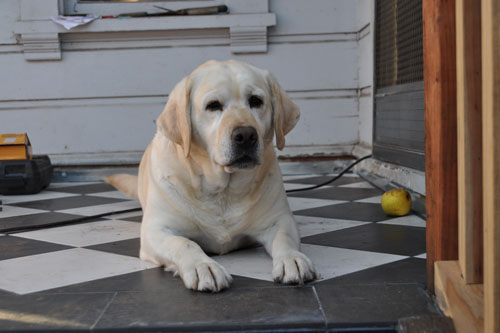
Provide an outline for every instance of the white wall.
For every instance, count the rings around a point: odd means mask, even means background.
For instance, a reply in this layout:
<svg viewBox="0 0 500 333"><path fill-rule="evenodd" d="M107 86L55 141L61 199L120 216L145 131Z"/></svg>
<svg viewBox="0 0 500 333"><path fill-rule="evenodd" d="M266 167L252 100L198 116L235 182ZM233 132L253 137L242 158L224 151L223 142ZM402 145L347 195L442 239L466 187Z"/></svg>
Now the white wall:
<svg viewBox="0 0 500 333"><path fill-rule="evenodd" d="M359 34L358 51L358 84L360 88L359 109L359 141L361 145L371 147L372 143L373 129L373 75L374 69L373 65L374 59L373 35L374 29L373 25L374 17L373 13L374 7L374 1L370 0L357 0L357 21Z"/></svg>
<svg viewBox="0 0 500 333"><path fill-rule="evenodd" d="M20 22L23 15L38 15L27 11L33 0L2 0L0 7L0 132L29 132L35 153L49 154L57 164L80 163L137 162L155 130L154 120L162 110L171 88L184 76L201 63L210 59L240 59L271 70L301 109L302 117L296 129L287 138L286 155L335 154L349 154L358 142L371 143L371 93L372 79L371 0L269 0L269 12L276 14L276 25L267 29L267 53L235 54L231 52L231 37L228 28L114 32L97 30L104 22L95 22L75 33L59 33L62 60L28 61L23 53L23 33L52 27L53 22L41 21L37 25Z"/></svg>

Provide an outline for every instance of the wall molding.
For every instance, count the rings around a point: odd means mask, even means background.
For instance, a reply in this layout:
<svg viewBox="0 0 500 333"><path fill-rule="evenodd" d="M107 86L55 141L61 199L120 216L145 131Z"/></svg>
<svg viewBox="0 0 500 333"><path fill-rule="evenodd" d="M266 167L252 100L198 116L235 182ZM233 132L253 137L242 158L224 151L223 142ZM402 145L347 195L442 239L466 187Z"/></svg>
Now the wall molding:
<svg viewBox="0 0 500 333"><path fill-rule="evenodd" d="M94 107L105 106L128 105L164 104L168 99L169 94L161 94L159 95L117 96L83 96L77 97L55 98L20 100L0 100L0 112L5 111L34 109L57 108L87 107L90 106ZM344 88L342 89L315 89L295 91L293 90L288 90L287 93L293 100L317 100L340 99L357 99L361 91L356 88Z"/></svg>
<svg viewBox="0 0 500 333"><path fill-rule="evenodd" d="M40 60L61 60L61 49L59 37L58 33L22 33L21 36L21 40L25 57L25 59L29 61Z"/></svg>
<svg viewBox="0 0 500 333"><path fill-rule="evenodd" d="M56 166L103 166L126 165L134 165L139 164L144 151L124 151L122 152L83 153L59 154L50 154L51 163ZM304 158L336 156L351 156L354 145L323 145L319 146L286 146L282 151L276 150L277 156L281 158L295 158L300 157Z"/></svg>
<svg viewBox="0 0 500 333"><path fill-rule="evenodd" d="M267 33L267 29L260 27L236 27L228 29L186 30L151 31L96 33L61 34L61 48L63 52L86 51L105 51L135 49L183 47L209 47L220 46L225 47L230 46L233 53L246 53L253 48L266 52L267 45L290 44L323 43L342 43L357 42L356 33L299 34L277 35Z"/></svg>
<svg viewBox="0 0 500 333"><path fill-rule="evenodd" d="M233 26L229 28L230 36L231 52L235 54L244 53L267 52L267 26Z"/></svg>
<svg viewBox="0 0 500 333"><path fill-rule="evenodd" d="M34 109L59 108L86 107L114 106L125 105L140 105L166 103L169 94L163 95L135 96L111 96L89 97L62 98L46 99L20 100L0 101L0 112L4 110L6 111Z"/></svg>

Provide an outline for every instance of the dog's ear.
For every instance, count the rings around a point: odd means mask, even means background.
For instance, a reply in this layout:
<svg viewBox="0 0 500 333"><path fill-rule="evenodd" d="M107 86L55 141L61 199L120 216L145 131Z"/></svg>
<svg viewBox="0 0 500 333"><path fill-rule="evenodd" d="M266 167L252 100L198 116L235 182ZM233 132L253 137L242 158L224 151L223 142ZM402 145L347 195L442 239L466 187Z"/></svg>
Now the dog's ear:
<svg viewBox="0 0 500 333"><path fill-rule="evenodd" d="M300 117L300 113L299 109L286 93L280 86L277 81L271 73L267 72L267 81L270 87L272 100L274 126L276 137L276 144L278 149L281 150L285 147L285 135L288 133L294 128Z"/></svg>
<svg viewBox="0 0 500 333"><path fill-rule="evenodd" d="M170 140L182 146L185 157L189 156L191 140L191 112L190 97L192 85L192 81L188 76L178 83L169 95L168 101L163 111L157 120L157 125L159 132L166 136Z"/></svg>

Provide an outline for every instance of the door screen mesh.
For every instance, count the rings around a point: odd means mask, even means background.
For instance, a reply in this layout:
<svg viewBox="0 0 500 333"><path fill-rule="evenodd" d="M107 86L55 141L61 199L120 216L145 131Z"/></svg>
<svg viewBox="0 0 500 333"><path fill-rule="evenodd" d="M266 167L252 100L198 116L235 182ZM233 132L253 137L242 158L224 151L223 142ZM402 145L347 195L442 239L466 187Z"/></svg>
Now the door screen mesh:
<svg viewBox="0 0 500 333"><path fill-rule="evenodd" d="M384 0L377 1L376 12L376 83L378 88L413 82L417 82L423 80L422 23L422 5L421 0Z"/></svg>
<svg viewBox="0 0 500 333"><path fill-rule="evenodd" d="M374 127L373 155L378 159L420 170L425 170L425 139L424 116L423 61L422 10L422 0L377 0L376 4L375 23L375 70Z"/></svg>

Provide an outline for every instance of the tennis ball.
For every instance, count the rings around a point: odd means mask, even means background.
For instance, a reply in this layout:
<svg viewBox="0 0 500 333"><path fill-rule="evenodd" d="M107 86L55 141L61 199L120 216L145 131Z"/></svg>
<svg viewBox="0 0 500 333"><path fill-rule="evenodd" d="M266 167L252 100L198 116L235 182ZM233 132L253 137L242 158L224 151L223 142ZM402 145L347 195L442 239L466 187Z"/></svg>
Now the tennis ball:
<svg viewBox="0 0 500 333"><path fill-rule="evenodd" d="M410 194L406 191L402 189L394 189L388 191L383 194L381 201L382 208L384 212L388 215L395 216L402 216L406 215L410 211L412 203L412 199Z"/></svg>

